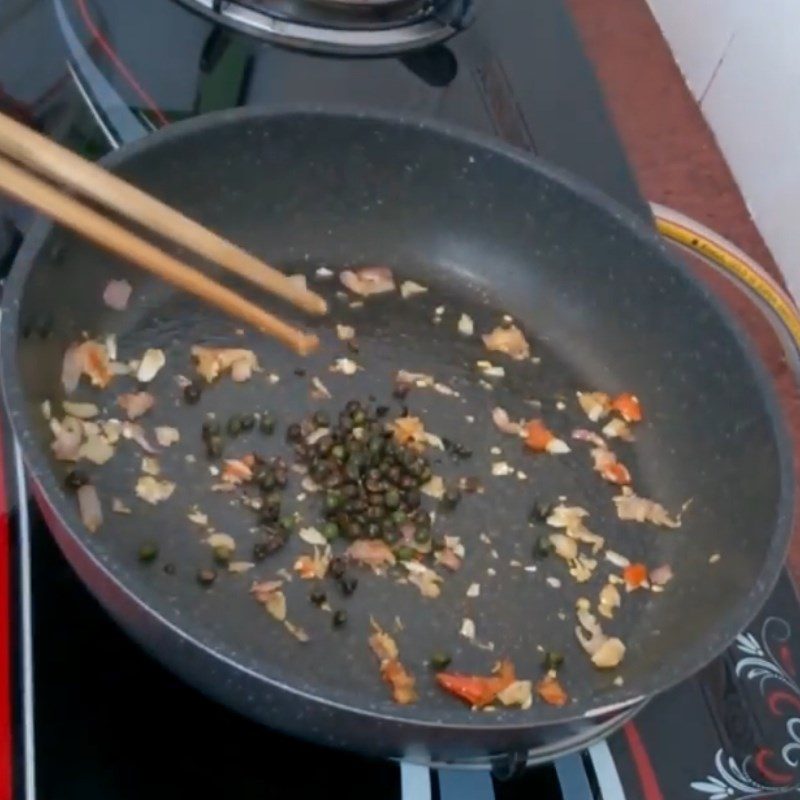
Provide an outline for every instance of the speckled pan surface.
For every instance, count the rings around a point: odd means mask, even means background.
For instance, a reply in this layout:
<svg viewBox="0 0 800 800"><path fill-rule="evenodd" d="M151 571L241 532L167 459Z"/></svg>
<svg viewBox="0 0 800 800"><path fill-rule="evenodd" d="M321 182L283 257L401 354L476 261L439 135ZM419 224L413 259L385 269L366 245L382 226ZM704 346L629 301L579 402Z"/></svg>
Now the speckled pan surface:
<svg viewBox="0 0 800 800"><path fill-rule="evenodd" d="M335 282L313 282L333 303L330 318L312 321L264 297L265 306L320 333L321 351L304 362L212 311L66 234L40 224L21 251L5 291L2 325L3 384L13 423L42 492L55 535L81 576L120 623L174 670L212 695L267 724L334 744L391 755L412 752L443 757L518 748L566 731L590 711L659 691L697 670L721 650L760 607L782 564L792 510L791 451L768 379L723 311L667 252L653 232L600 194L550 167L491 142L424 121L314 109L227 112L174 126L112 156L106 163L147 190L290 272L380 263L431 288L419 298L379 297L354 310L334 298ZM195 570L210 563L210 554L185 514L195 503L248 554L252 520L225 495L208 492L212 479L201 455L199 429L204 413L272 409L280 423L278 436L241 438L229 452L285 452L282 426L321 404L335 412L350 397L390 399L392 374L399 368L430 373L460 391L461 399L414 390L408 405L425 416L427 429L471 445L476 453L468 465L442 461L438 473L483 475L486 493L466 498L444 521L446 530L461 536L468 551L463 571L447 578L439 600L425 600L415 589L364 573L352 599L331 598L349 613L348 625L339 631L307 601L308 584L295 579L287 589L289 617L307 630L313 641L300 646L247 596L251 579L271 577L309 547L298 541L245 576L224 575L206 592L196 586ZM154 509L132 498L141 454L127 447L95 475L103 500L119 495L135 508L129 518L108 513L101 533L88 535L60 484L63 470L50 460L41 401L62 399L59 376L64 346L82 332L118 334L121 359L137 357L148 346L163 347L169 362L153 384L159 402L147 423L180 427L183 443L162 456L163 473L179 485L171 501ZM529 565L535 533L525 520L534 499L552 500L561 494L591 511L589 526L606 537L611 548L652 565L669 562L677 575L664 594L627 596L616 619L604 627L628 644L621 687L590 666L573 635L575 598L596 598L609 564L588 584L576 586L560 561L539 562L536 574L509 565L512 559ZM692 498L682 529L669 533L615 519L611 488L599 480L579 443L567 458L528 456L491 427L490 410L500 404L516 418L532 415L527 400L542 400L544 419L563 436L586 421L573 400L576 389L637 392L647 412L635 444L617 446L640 492L676 509ZM561 710L544 705L477 715L438 691L423 663L433 650L449 649L459 671L487 671L499 655L512 657L522 678L540 675L538 645L567 653L564 681L574 701ZM218 382L194 408L181 404L174 375L192 373L188 349L197 342L253 347L266 370L282 376L275 386L259 375L246 385ZM458 336L455 321L465 310L485 332L507 312L525 329L540 364L504 362L507 374L491 392L478 385L473 363L487 355L477 339ZM405 629L396 636L403 659L418 677L421 701L405 708L392 704L366 644L371 614L389 629L398 615ZM364 370L349 378L327 369L345 351L333 332L336 321L356 327ZM130 308L124 314L104 308L100 296L109 277L127 277L135 288ZM177 575L138 565L135 555L140 543L156 537ZM494 642L494 653L481 650L457 635L463 616L475 620L479 639ZM526 480L489 476L491 462L501 457L526 473ZM335 397L323 403L309 398L309 377L321 377ZM113 397L134 384L122 378L102 403L113 413ZM482 584L479 599L464 597L471 582ZM446 306L442 324L432 325L433 308ZM35 332L42 321L54 332L45 339ZM549 587L546 577L559 577L564 588Z"/></svg>

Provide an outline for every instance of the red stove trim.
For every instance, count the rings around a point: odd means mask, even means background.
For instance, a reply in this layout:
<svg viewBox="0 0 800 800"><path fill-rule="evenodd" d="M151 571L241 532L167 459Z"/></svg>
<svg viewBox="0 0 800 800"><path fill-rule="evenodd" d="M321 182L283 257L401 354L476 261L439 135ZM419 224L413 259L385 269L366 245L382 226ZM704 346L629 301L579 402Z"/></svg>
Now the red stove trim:
<svg viewBox="0 0 800 800"><path fill-rule="evenodd" d="M644 800L664 800L652 763L641 736L635 723L631 721L622 728L638 774L643 794Z"/></svg>
<svg viewBox="0 0 800 800"><path fill-rule="evenodd" d="M75 0L76 5L87 28L112 63L131 87L139 96L153 113L161 125L168 125L169 121L150 95L141 85L97 27L89 12L85 0Z"/></svg>

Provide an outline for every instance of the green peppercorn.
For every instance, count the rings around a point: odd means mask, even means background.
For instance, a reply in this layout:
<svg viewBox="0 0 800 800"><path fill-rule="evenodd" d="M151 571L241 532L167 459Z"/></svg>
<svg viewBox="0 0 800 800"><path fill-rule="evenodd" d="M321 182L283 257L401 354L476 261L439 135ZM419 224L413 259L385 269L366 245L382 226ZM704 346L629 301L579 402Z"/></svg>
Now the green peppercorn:
<svg viewBox="0 0 800 800"><path fill-rule="evenodd" d="M338 628L344 626L347 621L347 615L346 611L340 609L334 612L332 619L332 623L334 627Z"/></svg>
<svg viewBox="0 0 800 800"><path fill-rule="evenodd" d="M268 467L263 473L259 479L259 486L262 491L269 492L274 488L276 484L274 471Z"/></svg>
<svg viewBox="0 0 800 800"><path fill-rule="evenodd" d="M557 670L561 667L564 661L564 656L560 652L554 651L549 651L545 653L542 663L544 669L548 671Z"/></svg>
<svg viewBox="0 0 800 800"><path fill-rule="evenodd" d="M197 571L197 580L200 585L204 587L208 587L212 585L216 579L217 575L216 571L212 569L202 569Z"/></svg>
<svg viewBox="0 0 800 800"><path fill-rule="evenodd" d="M341 508L343 502L343 498L341 493L335 490L331 490L326 493L324 503L324 510L326 514L329 513L334 512Z"/></svg>
<svg viewBox="0 0 800 800"><path fill-rule="evenodd" d="M430 530L426 527L421 527L416 530L414 536L414 540L417 544L422 545L428 544L431 540L431 534Z"/></svg>
<svg viewBox="0 0 800 800"><path fill-rule="evenodd" d="M228 420L226 426L227 433L231 436L237 436L242 430L242 417L238 414L233 414Z"/></svg>
<svg viewBox="0 0 800 800"><path fill-rule="evenodd" d="M442 652L436 652L431 657L429 661L430 665L434 670L439 671L446 669L450 664L452 660L451 656L449 654Z"/></svg>
<svg viewBox="0 0 800 800"><path fill-rule="evenodd" d="M366 421L366 415L363 410L359 410L352 414L352 419L355 426L362 426Z"/></svg>
<svg viewBox="0 0 800 800"><path fill-rule="evenodd" d="M547 534L538 537L533 549L533 556L536 558L544 558L550 555L554 551L554 547Z"/></svg>
<svg viewBox="0 0 800 800"><path fill-rule="evenodd" d="M361 404L358 400L352 399L345 404L344 412L348 415L351 416L362 409Z"/></svg>
<svg viewBox="0 0 800 800"><path fill-rule="evenodd" d="M368 523L366 527L366 534L367 538L373 539L381 537L382 529L379 523L373 521Z"/></svg>
<svg viewBox="0 0 800 800"><path fill-rule="evenodd" d="M157 544L150 542L141 545L138 552L138 558L141 563L151 563L158 557L158 549Z"/></svg>
<svg viewBox="0 0 800 800"><path fill-rule="evenodd" d="M334 556L330 561L328 567L328 573L332 578L337 579L341 578L345 574L346 568L346 561L340 556Z"/></svg>
<svg viewBox="0 0 800 800"><path fill-rule="evenodd" d="M401 500L400 494L395 490L387 491L384 497L384 503L386 507L391 510L395 510L399 507Z"/></svg>
<svg viewBox="0 0 800 800"><path fill-rule="evenodd" d="M211 436L206 443L206 449L208 457L214 459L221 457L224 447L223 439L219 436Z"/></svg>
<svg viewBox="0 0 800 800"><path fill-rule="evenodd" d="M279 526L285 533L290 534L294 529L295 525L295 521L294 517L290 516L285 516L280 518L279 522Z"/></svg>
<svg viewBox="0 0 800 800"><path fill-rule="evenodd" d="M275 420L269 412L262 412L259 421L259 430L266 435L273 435L275 428Z"/></svg>
<svg viewBox="0 0 800 800"><path fill-rule="evenodd" d="M303 437L301 426L297 423L293 423L287 427L286 436L287 441L291 443L297 443L302 441Z"/></svg>
<svg viewBox="0 0 800 800"><path fill-rule="evenodd" d="M397 558L402 561L407 561L413 559L417 552L413 548L406 546L401 546L394 552Z"/></svg>
<svg viewBox="0 0 800 800"><path fill-rule="evenodd" d="M357 588L358 582L356 577L345 574L339 580L339 586L342 592L345 596L349 596L353 594Z"/></svg>
<svg viewBox="0 0 800 800"><path fill-rule="evenodd" d="M391 515L391 519L394 525L398 527L407 521L407 517L406 513L402 510L399 509L394 511Z"/></svg>
<svg viewBox="0 0 800 800"><path fill-rule="evenodd" d="M219 423L215 418L209 417L204 420L202 427L202 439L207 442L212 437L221 435L221 428Z"/></svg>
<svg viewBox="0 0 800 800"><path fill-rule="evenodd" d="M226 565L230 562L233 552L230 547L223 545L218 545L213 548L213 557L215 562L221 565Z"/></svg>
<svg viewBox="0 0 800 800"><path fill-rule="evenodd" d="M340 532L339 527L336 522L328 521L322 527L321 532L326 540L330 541L338 537Z"/></svg>
<svg viewBox="0 0 800 800"><path fill-rule="evenodd" d="M347 452L344 446L340 444L335 444L331 449L330 456L340 462L344 461L347 455Z"/></svg>
<svg viewBox="0 0 800 800"><path fill-rule="evenodd" d="M185 402L190 405L196 404L201 399L202 390L199 384L193 382L184 387L183 394Z"/></svg>
<svg viewBox="0 0 800 800"><path fill-rule="evenodd" d="M363 524L357 520L350 519L344 529L346 538L353 541L364 537L365 531Z"/></svg>
<svg viewBox="0 0 800 800"><path fill-rule="evenodd" d="M253 429L255 425L255 415L251 413L246 413L241 415L240 422L242 432L243 431L249 431Z"/></svg>

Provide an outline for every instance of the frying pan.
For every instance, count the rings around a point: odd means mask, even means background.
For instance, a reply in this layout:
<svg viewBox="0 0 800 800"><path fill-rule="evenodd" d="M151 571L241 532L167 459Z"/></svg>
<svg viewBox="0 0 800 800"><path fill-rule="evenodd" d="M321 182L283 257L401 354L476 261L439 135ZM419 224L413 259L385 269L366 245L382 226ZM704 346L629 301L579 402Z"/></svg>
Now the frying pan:
<svg viewBox="0 0 800 800"><path fill-rule="evenodd" d="M793 493L789 440L769 380L733 321L644 223L594 189L545 163L491 140L422 119L315 108L227 111L171 126L106 158L107 167L287 271L303 271L332 301L331 316L305 320L283 305L272 310L320 334L321 350L304 361L267 340L65 233L38 222L19 255L5 288L2 323L2 378L8 409L49 527L76 572L121 626L178 675L239 712L295 735L383 756L458 759L523 750L565 738L689 676L715 657L755 614L777 578L789 536ZM447 577L439 599L424 599L414 588L364 571L354 596L344 599L330 589L331 604L348 612L348 623L338 630L308 599L308 583L294 579L286 588L290 618L312 636L305 646L294 640L247 595L251 579L269 578L310 548L297 539L245 576L222 574L209 590L197 586L196 570L210 565L210 551L185 515L195 504L247 554L253 521L224 494L215 493L199 440L204 415L270 409L278 419L279 433L267 440L255 432L229 445L229 451L287 455L284 426L322 405L334 413L349 399L372 397L401 413L390 387L397 369L433 374L460 392L458 398L416 388L405 401L433 433L467 444L474 452L468 463L436 458L439 475L479 475L486 488L437 521L467 547L463 570ZM121 360L139 357L146 347L163 347L168 361L152 385L159 402L146 423L178 426L183 442L161 455L163 473L179 485L171 501L153 508L132 497L142 453L128 446L91 475L105 504L106 522L95 536L83 529L72 497L62 486L64 467L50 460L49 432L39 406L63 399L59 377L64 348L82 334L117 334ZM602 563L590 583L577 585L556 557L534 562L530 550L542 529L527 523L531 504L564 496L590 511L589 526L631 560L671 565L676 576L663 593L633 592L605 628L628 646L619 671L594 670L574 637L576 598L595 600L611 565ZM569 457L527 455L492 427L491 408L501 405L515 418L532 416L531 401L562 439L588 422L574 403L577 389L638 393L646 413L634 443L615 448L632 472L637 491L675 511L691 499L680 530L669 532L616 519L612 488L592 472L589 455L577 441ZM531 709L476 713L439 690L425 664L433 651L448 650L458 671L486 673L501 655L512 658L521 677L539 677L542 648L562 651L567 659L560 675L572 699L563 709L536 702ZM188 347L197 343L251 347L278 384L258 376L241 386L224 379L205 390L198 405L183 404L175 376L192 374ZM317 280L314 271L380 263L430 288L417 298L373 297L358 309L336 297L337 282ZM479 339L455 332L460 313L472 316L477 333L488 331L509 313L527 333L538 363L488 355L507 372L490 390L478 383L475 361L488 357ZM416 675L421 699L411 706L394 705L367 645L371 616L396 635L402 659ZM334 323L354 325L361 347L354 376L330 373L329 365L346 351L334 334ZM135 290L125 313L106 309L100 297L109 278L128 278ZM137 562L138 547L156 538L160 561L146 566ZM321 377L334 399L315 401L309 392L311 377ZM464 617L474 620L482 649L458 635ZM525 478L491 476L498 457L513 465ZM108 506L115 495L134 507L131 516L113 515ZM113 397L134 385L121 377L102 403L113 414ZM479 598L465 597L471 583L482 586ZM95 391L82 386L78 399L96 399Z"/></svg>

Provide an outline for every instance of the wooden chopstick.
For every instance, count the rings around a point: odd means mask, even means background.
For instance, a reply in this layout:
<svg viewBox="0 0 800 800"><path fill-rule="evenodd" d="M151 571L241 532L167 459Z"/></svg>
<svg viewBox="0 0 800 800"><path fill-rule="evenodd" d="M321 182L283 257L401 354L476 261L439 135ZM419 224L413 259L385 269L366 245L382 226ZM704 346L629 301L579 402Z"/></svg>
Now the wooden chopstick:
<svg viewBox="0 0 800 800"><path fill-rule="evenodd" d="M0 191L36 209L102 247L235 316L283 342L301 355L306 355L318 346L318 338L291 326L232 291L218 284L202 273L188 266L41 179L28 173L0 155Z"/></svg>
<svg viewBox="0 0 800 800"><path fill-rule="evenodd" d="M46 177L70 188L158 234L187 248L251 281L269 292L273 293L312 313L323 314L327 311L327 303L319 294L298 286L283 273L256 258L239 247L129 183L5 115L0 114L0 152Z"/></svg>

